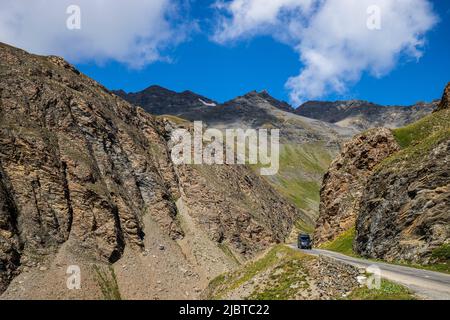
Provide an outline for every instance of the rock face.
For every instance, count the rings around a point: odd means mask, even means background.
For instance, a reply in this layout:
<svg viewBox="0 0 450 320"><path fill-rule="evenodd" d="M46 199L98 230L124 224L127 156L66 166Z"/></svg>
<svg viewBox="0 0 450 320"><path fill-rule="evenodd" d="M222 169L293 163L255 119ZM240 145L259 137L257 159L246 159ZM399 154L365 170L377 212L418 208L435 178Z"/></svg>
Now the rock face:
<svg viewBox="0 0 450 320"><path fill-rule="evenodd" d="M345 144L340 154L332 163L328 171L324 177L321 190L320 211L314 235L314 241L315 245L332 240L345 231L353 227L360 209L360 201L366 182L374 167L387 157L400 149L392 133L389 129L381 128L376 128L356 136L351 140Z"/></svg>
<svg viewBox="0 0 450 320"><path fill-rule="evenodd" d="M362 197L356 226L357 236L355 240L355 250L361 255L390 261L397 260L404 260L419 263L426 263L433 262L431 255L432 250L447 242L450 238L450 136L431 149L424 157L413 162L401 162L384 166L370 177Z"/></svg>
<svg viewBox="0 0 450 320"><path fill-rule="evenodd" d="M15 208L14 203L9 192L9 187L5 184L7 183L2 169L0 166L0 292L2 292L6 289L8 281L14 277L17 273L16 271L20 264L20 252L22 248L18 235L17 224L17 208Z"/></svg>
<svg viewBox="0 0 450 320"><path fill-rule="evenodd" d="M182 198L191 211L191 228L206 233L207 241L229 247L232 253L244 259L273 243L283 241L300 212L287 203L263 180L246 167L175 167L171 161L168 143L174 124L154 117L122 100L60 58L36 56L0 43L0 293L5 290L12 279L25 268L35 268L38 262L59 252L63 249L75 256L111 264L122 258L125 250L144 252L148 238L171 241L173 250L177 251L177 243L185 237L186 232L179 218L175 201ZM152 272L156 260L145 264L146 272ZM196 262L178 260L179 266ZM173 269L173 259L165 260L171 261L165 272ZM156 267L165 265L161 261Z"/></svg>
<svg viewBox="0 0 450 320"><path fill-rule="evenodd" d="M320 216L315 234L315 239L318 244L333 239L340 233L354 226L356 231L353 247L356 253L366 257L383 259L390 261L406 261L423 264L441 262L448 263L449 258L446 249L450 240L450 115L448 86L445 91L440 106L436 111L420 120L405 127L393 130L383 129L374 129L358 136L346 144L340 156L334 161L325 177L321 194ZM437 255L435 250L445 253Z"/></svg>
<svg viewBox="0 0 450 320"><path fill-rule="evenodd" d="M433 256L433 250L449 243L450 239L450 129L449 86L447 86L438 110L430 116L416 123L397 131L396 135L409 138L403 139L404 148L376 169L368 181L362 197L356 227L357 234L354 246L357 252L365 256L380 258L388 260L404 260L419 263L431 263L436 262L437 258Z"/></svg>
<svg viewBox="0 0 450 320"><path fill-rule="evenodd" d="M438 107L435 111L436 112L446 109L449 109L450 107L450 83L448 83L444 91L444 93L440 103Z"/></svg>
<svg viewBox="0 0 450 320"><path fill-rule="evenodd" d="M351 100L347 101L337 101L333 102L319 101L309 101L298 107L295 111L296 114L311 118L336 124L343 127L351 128L360 132L376 127L397 128L414 122L432 112L437 106L439 102L435 101L430 103L420 103L410 106L383 106L366 101L356 100Z"/></svg>

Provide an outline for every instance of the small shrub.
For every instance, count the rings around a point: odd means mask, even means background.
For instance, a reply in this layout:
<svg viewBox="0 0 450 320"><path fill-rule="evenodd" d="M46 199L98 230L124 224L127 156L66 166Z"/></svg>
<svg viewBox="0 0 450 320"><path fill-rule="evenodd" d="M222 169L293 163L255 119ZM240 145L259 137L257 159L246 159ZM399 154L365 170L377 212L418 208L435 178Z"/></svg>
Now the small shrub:
<svg viewBox="0 0 450 320"><path fill-rule="evenodd" d="M105 300L121 300L121 296L120 293L115 272L112 266L108 266L106 271L102 268L101 268L94 264L93 268L96 274L97 278L97 282L100 287L102 293Z"/></svg>
<svg viewBox="0 0 450 320"><path fill-rule="evenodd" d="M450 261L450 244L444 244L439 247L433 250L432 253L432 257L438 260L443 262L447 262Z"/></svg>

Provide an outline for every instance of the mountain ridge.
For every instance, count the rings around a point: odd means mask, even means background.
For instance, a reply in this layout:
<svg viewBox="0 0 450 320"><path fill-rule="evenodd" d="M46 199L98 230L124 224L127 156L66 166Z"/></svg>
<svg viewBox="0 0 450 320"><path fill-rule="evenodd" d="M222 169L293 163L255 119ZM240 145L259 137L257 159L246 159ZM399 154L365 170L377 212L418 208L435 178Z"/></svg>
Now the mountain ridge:
<svg viewBox="0 0 450 320"><path fill-rule="evenodd" d="M346 101L310 101L303 104L296 109L295 113L300 115L328 122L341 126L355 129L361 132L371 128L378 127L398 128L416 121L430 113L438 107L439 99L429 103L419 102L410 106L385 106L362 100L350 100Z"/></svg>
<svg viewBox="0 0 450 320"><path fill-rule="evenodd" d="M257 96L267 101L276 108L283 111L353 129L360 132L383 124L387 127L394 128L403 126L415 121L437 109L440 101L436 99L431 102L418 102L412 105L383 105L368 101L359 99L328 101L310 100L295 108L286 102L273 97L267 90L258 91L254 90L221 103L188 90L177 92L158 85L153 85L140 91L127 93L121 89L111 91L133 104L143 106L149 113L161 115L165 114L193 118L191 111L203 111L205 104L198 104L200 99L208 103L212 103L216 106L221 105L231 106L234 101L241 98L247 98ZM179 103L174 110L170 106L165 108L160 106L156 98L147 100L141 98L147 94L155 94L155 93L165 92L165 98L169 101L175 96L179 97ZM186 99L182 100L184 95Z"/></svg>

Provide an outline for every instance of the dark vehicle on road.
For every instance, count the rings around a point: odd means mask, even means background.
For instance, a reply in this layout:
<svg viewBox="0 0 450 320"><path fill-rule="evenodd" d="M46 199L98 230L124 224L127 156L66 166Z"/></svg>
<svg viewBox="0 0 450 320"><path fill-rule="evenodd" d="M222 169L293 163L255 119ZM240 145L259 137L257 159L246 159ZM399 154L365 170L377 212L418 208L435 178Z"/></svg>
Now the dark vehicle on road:
<svg viewBox="0 0 450 320"><path fill-rule="evenodd" d="M298 248L301 249L312 249L312 242L310 236L307 234L299 234L298 239Z"/></svg>

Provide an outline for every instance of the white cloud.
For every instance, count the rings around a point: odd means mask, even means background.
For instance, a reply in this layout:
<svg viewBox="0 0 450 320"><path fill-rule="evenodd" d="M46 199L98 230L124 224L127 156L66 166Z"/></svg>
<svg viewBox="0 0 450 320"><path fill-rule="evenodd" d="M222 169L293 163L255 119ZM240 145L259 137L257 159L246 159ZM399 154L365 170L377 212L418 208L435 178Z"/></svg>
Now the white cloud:
<svg viewBox="0 0 450 320"><path fill-rule="evenodd" d="M272 34L276 31L278 34L284 23L291 19L298 18L305 13L310 11L314 0L235 0L227 2L218 0L213 7L227 14L219 17L219 22L213 38L216 42L223 43L260 34Z"/></svg>
<svg viewBox="0 0 450 320"><path fill-rule="evenodd" d="M185 39L192 26L181 21L177 7L172 0L57 0L0 0L0 41L25 49L38 54L51 54L60 55L74 62L115 60L136 68L164 58L161 51L174 45ZM81 10L81 30L69 30L66 26L66 21L70 15L65 12L69 5L78 5Z"/></svg>
<svg viewBox="0 0 450 320"><path fill-rule="evenodd" d="M213 38L216 42L225 43L264 34L272 35L276 39L290 45L298 52L303 68L298 76L290 78L286 83L292 102L297 104L309 99L319 98L331 92L344 93L348 86L358 81L364 72L368 72L372 75L378 77L385 75L393 69L401 56L420 58L425 33L433 27L437 19L428 0L234 0L226 2L217 2L216 7L222 13ZM381 30L371 30L367 27L368 7L377 5L381 10Z"/></svg>

